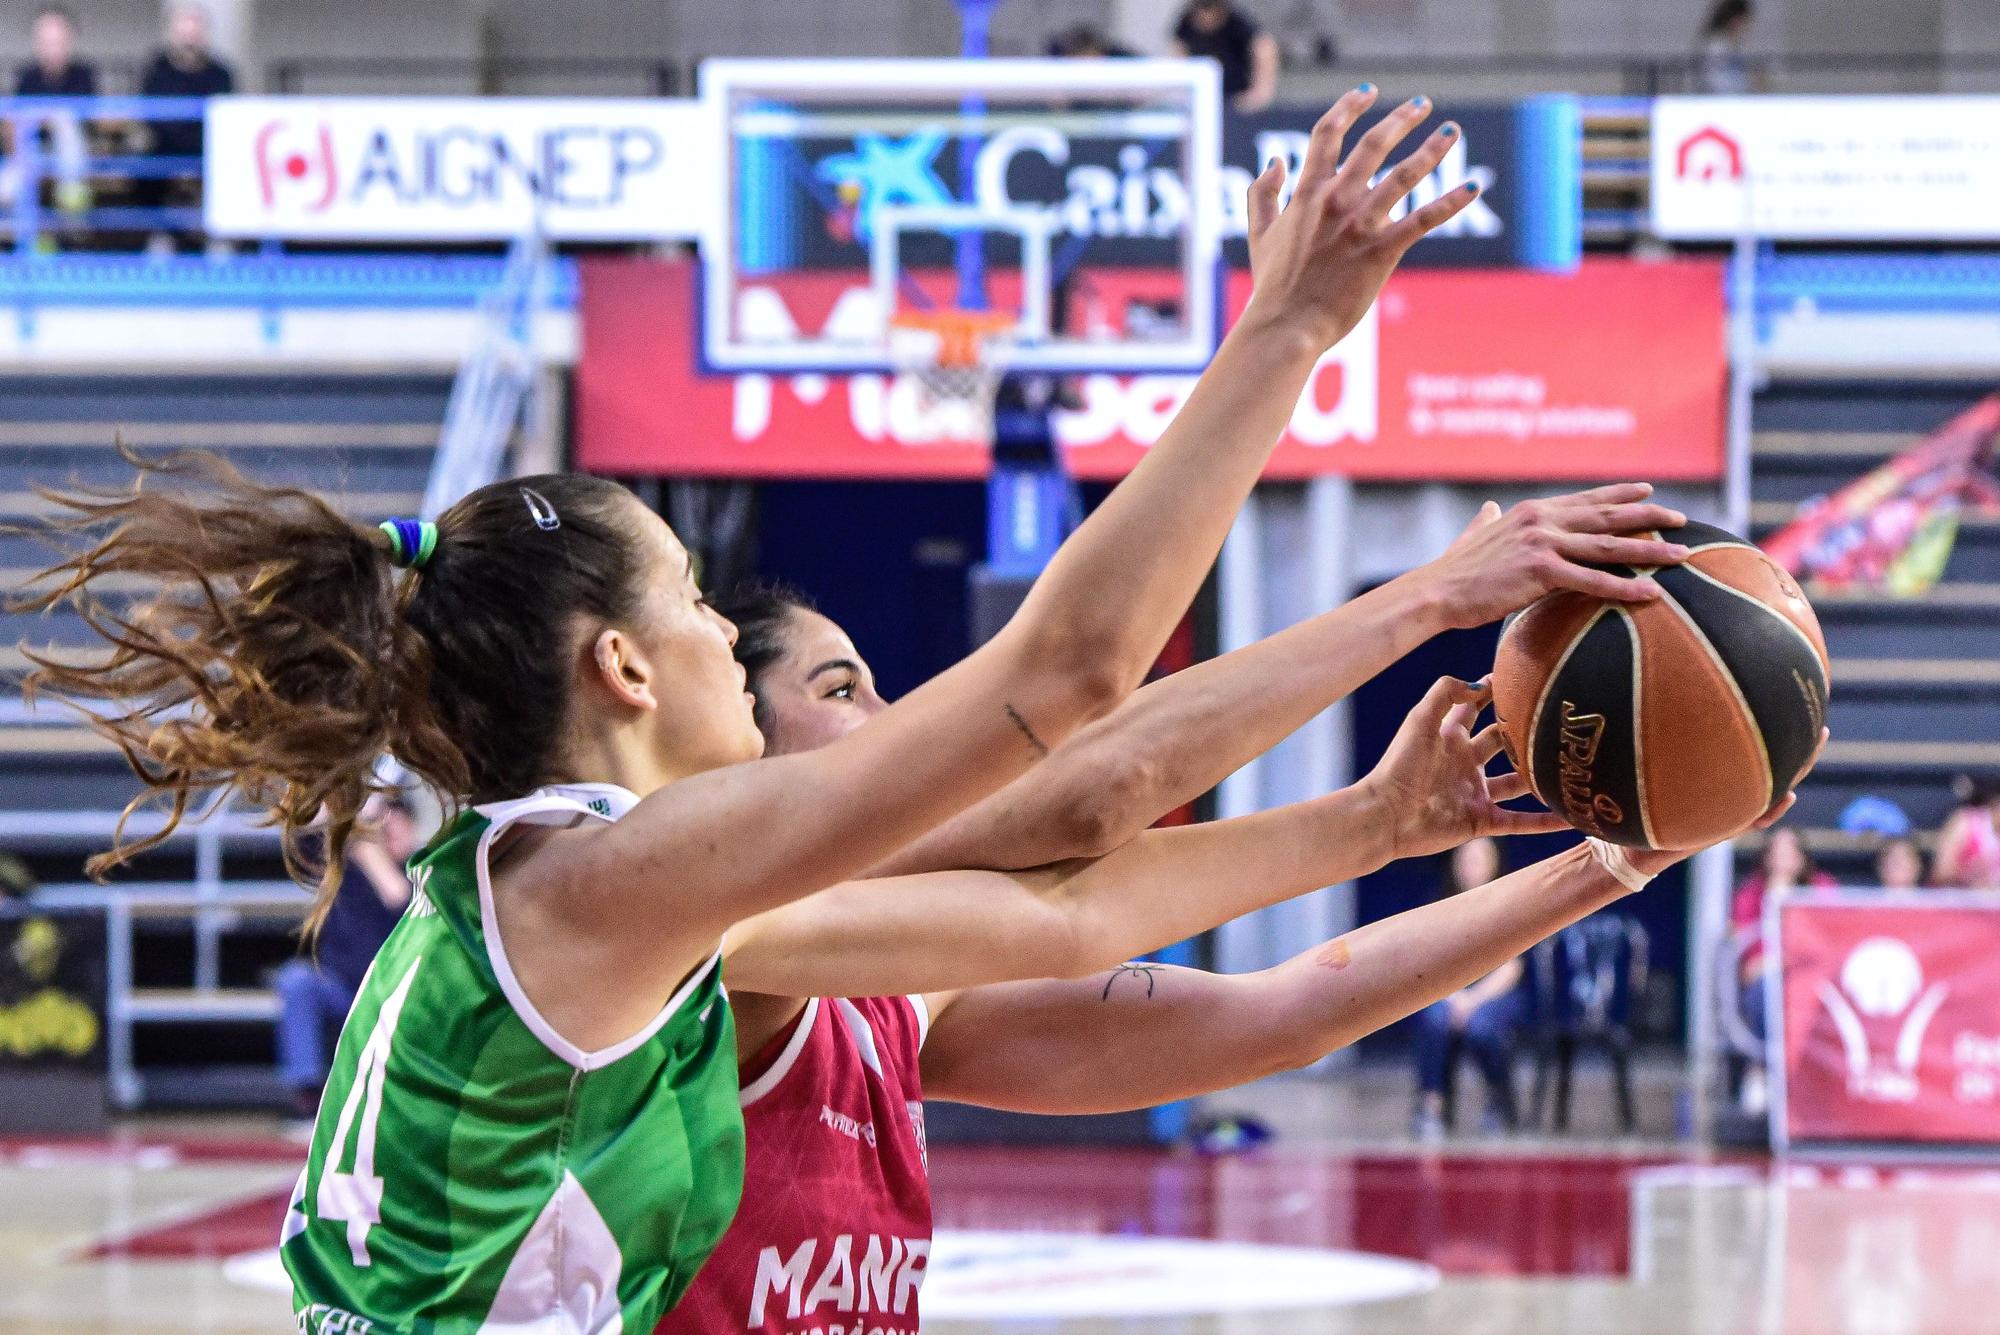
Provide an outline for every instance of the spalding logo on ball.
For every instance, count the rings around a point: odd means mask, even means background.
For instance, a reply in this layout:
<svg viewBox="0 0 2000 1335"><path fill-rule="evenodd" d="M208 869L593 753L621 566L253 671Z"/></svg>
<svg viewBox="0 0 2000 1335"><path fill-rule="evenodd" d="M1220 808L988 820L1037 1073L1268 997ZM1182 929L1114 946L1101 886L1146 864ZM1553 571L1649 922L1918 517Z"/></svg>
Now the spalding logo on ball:
<svg viewBox="0 0 2000 1335"><path fill-rule="evenodd" d="M1626 846L1673 850L1705 846L1745 828L1797 783L1813 756L1824 721L1830 678L1824 639L1812 609L1791 577L1755 547L1723 530L1692 522L1662 535L1692 549L1686 564L1648 572L1665 594L1654 602L1626 607L1574 592L1550 593L1517 616L1502 635L1493 675L1494 705L1509 756L1542 802L1586 833Z"/></svg>

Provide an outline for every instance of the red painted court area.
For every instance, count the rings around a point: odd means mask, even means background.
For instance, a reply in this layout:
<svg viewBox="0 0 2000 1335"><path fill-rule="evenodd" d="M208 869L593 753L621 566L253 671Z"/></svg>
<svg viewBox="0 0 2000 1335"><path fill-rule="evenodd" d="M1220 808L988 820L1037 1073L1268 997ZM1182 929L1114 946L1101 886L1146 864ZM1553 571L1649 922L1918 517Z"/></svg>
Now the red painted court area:
<svg viewBox="0 0 2000 1335"><path fill-rule="evenodd" d="M952 1229L1198 1238L1363 1251L1425 1261L1449 1275L1622 1276L1629 1272L1633 1175L1663 1160L1617 1158L1360 1155L1292 1151L1224 1158L1139 1150L1050 1150L943 1146L930 1155L938 1225ZM94 1258L220 1259L273 1245L288 1191L280 1188L238 1198L95 1243L83 1255ZM150 1147L196 1161L238 1156L239 1162L290 1162L298 1150L289 1145L190 1143Z"/></svg>

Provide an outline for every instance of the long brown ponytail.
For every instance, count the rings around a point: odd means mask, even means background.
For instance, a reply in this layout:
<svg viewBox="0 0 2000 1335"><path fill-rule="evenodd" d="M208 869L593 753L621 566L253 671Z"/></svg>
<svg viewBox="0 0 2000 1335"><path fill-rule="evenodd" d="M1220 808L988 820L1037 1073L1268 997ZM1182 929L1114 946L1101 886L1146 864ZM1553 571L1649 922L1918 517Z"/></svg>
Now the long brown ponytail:
<svg viewBox="0 0 2000 1335"><path fill-rule="evenodd" d="M33 664L24 692L99 703L88 723L117 747L147 788L124 813L157 802L166 816L159 832L116 842L87 865L98 877L158 844L207 797L239 793L281 828L287 865L296 879L317 889L306 932L316 931L338 889L345 846L367 798L384 787L376 766L390 754L452 802L513 796L554 778L569 661L559 649L579 613L613 619L632 613L639 591L630 495L612 483L570 475L520 480L478 490L441 517L434 567L399 578L389 535L351 520L309 490L258 484L215 456L197 451L151 460L119 447L140 474L129 492L42 492L58 509L42 531L71 554L36 577L13 605L32 612L69 604L111 645L107 655L85 664L23 646ZM114 575L158 582L158 592L120 609L99 594Z"/></svg>

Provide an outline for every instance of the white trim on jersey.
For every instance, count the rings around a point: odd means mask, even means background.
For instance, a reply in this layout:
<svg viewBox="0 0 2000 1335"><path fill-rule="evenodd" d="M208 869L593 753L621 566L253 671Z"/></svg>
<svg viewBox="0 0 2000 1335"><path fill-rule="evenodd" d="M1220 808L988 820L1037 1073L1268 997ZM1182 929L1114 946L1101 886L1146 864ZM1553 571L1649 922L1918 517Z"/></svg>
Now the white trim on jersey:
<svg viewBox="0 0 2000 1335"><path fill-rule="evenodd" d="M720 947L692 971L664 1006L641 1030L617 1044L587 1052L561 1035L544 1019L524 992L511 966L500 934L488 864L489 851L497 836L517 822L572 826L585 818L613 822L637 805L637 796L614 784L589 783L552 786L520 799L475 808L490 822L475 851L475 866L480 902L481 923L487 954L499 988L526 1028L554 1055L581 1072L605 1068L640 1047L667 1023L708 973L720 966Z"/></svg>
<svg viewBox="0 0 2000 1335"><path fill-rule="evenodd" d="M850 1038L863 1064L881 1080L887 1078L875 1040L873 1028L852 1001L844 998L836 998L834 1002L836 1012L843 1020L849 1032Z"/></svg>
<svg viewBox="0 0 2000 1335"><path fill-rule="evenodd" d="M906 998L911 1006L917 1023L917 1047L920 1052L927 1039L931 1021L931 1016L923 994L909 994Z"/></svg>
<svg viewBox="0 0 2000 1335"><path fill-rule="evenodd" d="M771 1092L795 1066L809 1038L816 1021L821 999L811 998L807 1002L796 1022L791 1036L777 1057L763 1074L740 1090L739 1099L740 1106L747 1107Z"/></svg>

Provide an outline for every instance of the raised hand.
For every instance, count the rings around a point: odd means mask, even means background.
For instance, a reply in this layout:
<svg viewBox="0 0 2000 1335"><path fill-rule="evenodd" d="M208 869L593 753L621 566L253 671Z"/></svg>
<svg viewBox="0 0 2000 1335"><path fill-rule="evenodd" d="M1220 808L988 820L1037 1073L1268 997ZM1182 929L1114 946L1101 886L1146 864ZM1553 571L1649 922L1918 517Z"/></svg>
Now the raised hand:
<svg viewBox="0 0 2000 1335"><path fill-rule="evenodd" d="M1460 134L1457 125L1448 122L1377 182L1375 178L1389 154L1432 111L1428 99L1419 97L1403 104L1366 133L1343 162L1340 158L1347 132L1375 100L1374 88L1366 86L1343 95L1319 120L1309 138L1289 204L1279 207L1287 174L1283 161L1275 159L1248 189L1248 240L1256 289L1245 317L1294 326L1319 352L1334 345L1360 321L1402 255L1419 239L1454 216L1477 196L1477 184L1469 182L1392 222L1392 209L1439 164Z"/></svg>
<svg viewBox="0 0 2000 1335"><path fill-rule="evenodd" d="M1631 536L1684 524L1685 515L1649 501L1651 485L1627 482L1518 504L1504 513L1490 500L1444 553L1404 578L1428 582L1449 625L1468 628L1496 620L1555 590L1568 589L1624 603L1640 603L1659 597L1659 587L1649 579L1621 577L1593 566L1620 565L1644 568L1681 563L1689 555L1686 547L1654 537Z"/></svg>
<svg viewBox="0 0 2000 1335"><path fill-rule="evenodd" d="M1477 837L1548 833L1568 828L1565 820L1548 811L1510 811L1499 804L1528 795L1528 781L1518 773L1489 776L1484 768L1502 749L1497 724L1474 733L1473 725L1492 697L1488 683L1470 684L1448 677L1439 679L1405 720L1377 765L1359 784L1378 799L1391 830L1392 857L1403 858L1441 852Z"/></svg>

